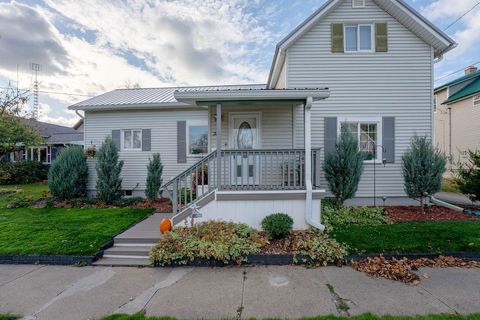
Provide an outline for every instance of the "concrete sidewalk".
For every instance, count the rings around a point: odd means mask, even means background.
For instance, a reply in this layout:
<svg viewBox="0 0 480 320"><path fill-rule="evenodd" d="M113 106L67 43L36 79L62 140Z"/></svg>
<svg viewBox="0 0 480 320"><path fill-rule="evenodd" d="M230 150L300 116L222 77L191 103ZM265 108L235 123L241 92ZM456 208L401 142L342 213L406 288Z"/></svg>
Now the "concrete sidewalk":
<svg viewBox="0 0 480 320"><path fill-rule="evenodd" d="M443 268L421 269L418 274L428 274L427 278L422 277L420 286L413 286L382 279L373 279L348 267L329 267L313 269L289 266L280 267L178 268L66 267L59 266L13 265L0 265L0 313L8 312L21 315L28 319L68 320L97 318L117 312L132 313L145 309L148 315L168 315L180 318L206 318L210 319L231 318L265 317L294 318L330 314L360 314L366 312L381 314L407 315L450 312L467 313L480 312L480 269ZM348 304L350 309L340 308L341 301ZM334 293L327 288L327 283L333 286Z"/></svg>

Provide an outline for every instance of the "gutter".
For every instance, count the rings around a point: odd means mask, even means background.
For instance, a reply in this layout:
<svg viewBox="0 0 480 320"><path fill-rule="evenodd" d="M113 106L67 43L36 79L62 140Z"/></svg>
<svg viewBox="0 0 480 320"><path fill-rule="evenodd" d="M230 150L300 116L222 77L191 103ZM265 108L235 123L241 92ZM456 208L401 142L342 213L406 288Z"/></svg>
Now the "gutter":
<svg viewBox="0 0 480 320"><path fill-rule="evenodd" d="M312 199L313 191L312 182L311 143L311 110L313 103L313 97L307 97L304 109L305 117L304 123L305 133L305 178L306 192L305 215L305 221L311 226L317 229L322 232L325 230L325 226L321 222L321 207L318 213L318 220L317 220L313 211L312 204Z"/></svg>

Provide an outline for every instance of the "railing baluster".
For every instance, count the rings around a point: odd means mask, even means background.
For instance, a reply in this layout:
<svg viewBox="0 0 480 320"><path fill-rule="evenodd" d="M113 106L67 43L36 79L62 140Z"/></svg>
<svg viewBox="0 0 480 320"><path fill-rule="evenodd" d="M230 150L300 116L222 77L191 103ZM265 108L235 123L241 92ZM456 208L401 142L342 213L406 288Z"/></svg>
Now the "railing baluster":
<svg viewBox="0 0 480 320"><path fill-rule="evenodd" d="M303 183L304 167L304 152L301 151L299 154L300 158L300 188L303 188Z"/></svg>

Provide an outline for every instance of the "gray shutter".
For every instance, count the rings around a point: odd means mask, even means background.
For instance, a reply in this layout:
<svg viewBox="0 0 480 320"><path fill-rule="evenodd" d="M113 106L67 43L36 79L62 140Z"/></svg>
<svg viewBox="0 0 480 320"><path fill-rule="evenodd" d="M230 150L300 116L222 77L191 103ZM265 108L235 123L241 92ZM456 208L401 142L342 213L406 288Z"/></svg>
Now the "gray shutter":
<svg viewBox="0 0 480 320"><path fill-rule="evenodd" d="M112 130L112 139L114 143L118 150L121 150L121 145L120 141L121 141L120 137L121 131L119 130Z"/></svg>
<svg viewBox="0 0 480 320"><path fill-rule="evenodd" d="M142 129L142 151L151 151L151 129Z"/></svg>
<svg viewBox="0 0 480 320"><path fill-rule="evenodd" d="M382 161L385 158L387 163L395 163L395 117L383 117L382 131L383 141L384 152Z"/></svg>
<svg viewBox="0 0 480 320"><path fill-rule="evenodd" d="M335 117L325 117L324 120L324 151L325 155L334 151L335 151L337 138L337 118Z"/></svg>
<svg viewBox="0 0 480 320"><path fill-rule="evenodd" d="M177 121L177 162L180 163L186 163L187 161L186 148L187 148L186 143L186 121Z"/></svg>
<svg viewBox="0 0 480 320"><path fill-rule="evenodd" d="M335 23L331 24L331 49L332 53L343 53L344 51L344 31L343 24L342 24Z"/></svg>
<svg viewBox="0 0 480 320"><path fill-rule="evenodd" d="M387 52L388 50L388 28L387 23L376 23L375 26L375 42L376 52Z"/></svg>

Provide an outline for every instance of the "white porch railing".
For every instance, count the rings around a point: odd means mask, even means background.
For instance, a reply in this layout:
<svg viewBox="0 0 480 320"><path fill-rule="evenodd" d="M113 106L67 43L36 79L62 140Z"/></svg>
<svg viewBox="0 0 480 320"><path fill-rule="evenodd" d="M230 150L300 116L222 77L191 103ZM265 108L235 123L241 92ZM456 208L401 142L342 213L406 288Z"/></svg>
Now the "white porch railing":
<svg viewBox="0 0 480 320"><path fill-rule="evenodd" d="M195 203L215 190L226 190L230 191L247 190L302 190L306 189L305 180L305 149L252 149L250 150L227 150L215 151L209 154L165 184L161 189L170 191L174 215ZM315 188L320 185L320 149L313 149L311 154L312 160L312 180ZM220 162L217 158L220 153Z"/></svg>

